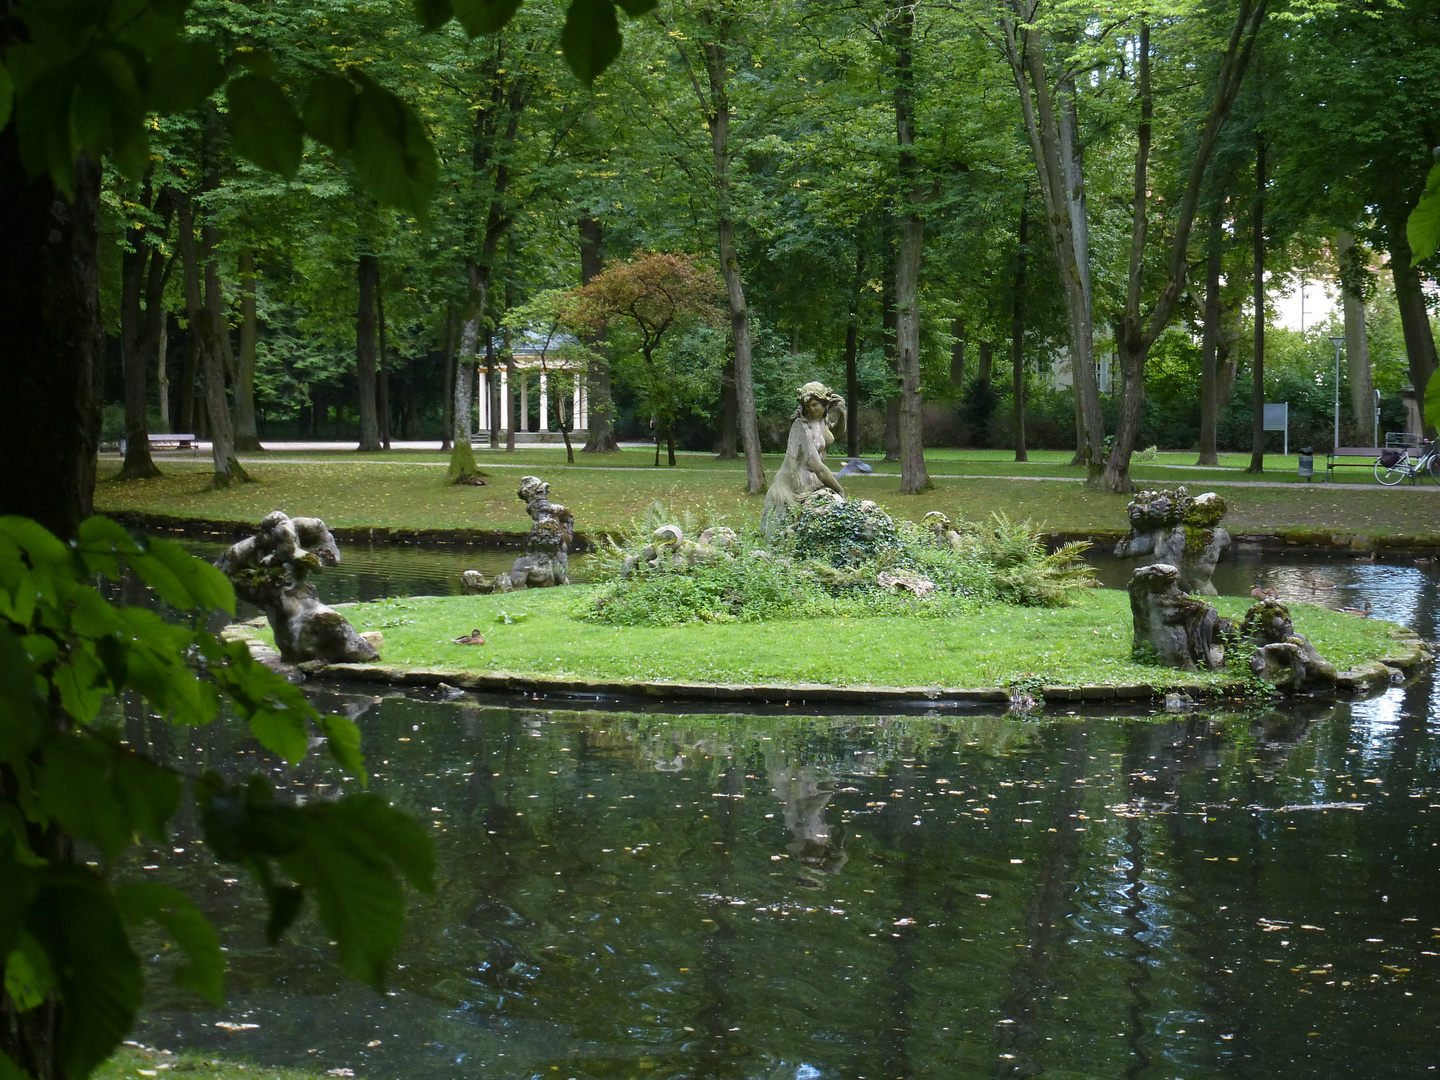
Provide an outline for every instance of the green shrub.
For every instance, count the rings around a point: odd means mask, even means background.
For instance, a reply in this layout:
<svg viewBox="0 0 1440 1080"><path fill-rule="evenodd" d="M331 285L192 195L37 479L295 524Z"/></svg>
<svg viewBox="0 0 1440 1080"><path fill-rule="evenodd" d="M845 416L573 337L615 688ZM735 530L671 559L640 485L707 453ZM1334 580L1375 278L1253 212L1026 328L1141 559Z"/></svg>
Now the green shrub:
<svg viewBox="0 0 1440 1080"><path fill-rule="evenodd" d="M721 546L695 544L714 522L707 515L675 517L657 503L589 559L586 572L600 584L580 618L622 625L676 625L694 621L716 622L899 615L951 617L972 613L991 603L1058 607L1095 581L1081 555L1088 544L1070 544L1048 555L1037 527L998 515L989 524L931 528L893 519L873 502L836 501L823 496L808 500L784 534L768 544L758 531L736 534ZM934 590L920 597L902 587L885 588L878 578L882 573L933 582Z"/></svg>

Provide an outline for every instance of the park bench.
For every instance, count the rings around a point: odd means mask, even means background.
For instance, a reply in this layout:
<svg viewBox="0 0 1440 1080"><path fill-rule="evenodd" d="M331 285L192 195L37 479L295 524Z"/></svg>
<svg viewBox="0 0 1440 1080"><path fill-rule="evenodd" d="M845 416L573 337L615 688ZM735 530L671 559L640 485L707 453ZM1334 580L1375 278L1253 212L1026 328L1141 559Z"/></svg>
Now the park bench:
<svg viewBox="0 0 1440 1080"><path fill-rule="evenodd" d="M1383 452L1383 448L1371 447L1335 447L1327 456L1325 480L1333 480L1334 469L1342 467L1360 467L1372 469L1376 460Z"/></svg>
<svg viewBox="0 0 1440 1080"><path fill-rule="evenodd" d="M191 449L198 453L197 440L195 434L169 433L152 433L147 436L150 447L164 446L174 444L177 449ZM120 453L124 453L126 449L126 440L122 438L120 442Z"/></svg>

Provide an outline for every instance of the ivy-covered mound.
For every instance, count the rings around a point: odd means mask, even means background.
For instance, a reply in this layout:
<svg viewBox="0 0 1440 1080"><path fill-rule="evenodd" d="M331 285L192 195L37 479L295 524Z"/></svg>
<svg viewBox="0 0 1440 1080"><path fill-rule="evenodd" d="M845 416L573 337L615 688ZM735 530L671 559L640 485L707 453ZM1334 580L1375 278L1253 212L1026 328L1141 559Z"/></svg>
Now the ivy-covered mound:
<svg viewBox="0 0 1440 1080"><path fill-rule="evenodd" d="M738 532L720 523L675 518L657 503L619 539L610 541L589 563L588 574L601 583L580 618L625 625L674 625L695 621L718 622L884 615L953 616L998 603L1057 607L1096 582L1081 557L1088 544L1074 542L1048 555L1037 527L995 514L987 524L951 524L943 514L928 514L923 524L896 520L873 501L847 500L823 490L808 497L783 533L768 543L758 531Z"/></svg>

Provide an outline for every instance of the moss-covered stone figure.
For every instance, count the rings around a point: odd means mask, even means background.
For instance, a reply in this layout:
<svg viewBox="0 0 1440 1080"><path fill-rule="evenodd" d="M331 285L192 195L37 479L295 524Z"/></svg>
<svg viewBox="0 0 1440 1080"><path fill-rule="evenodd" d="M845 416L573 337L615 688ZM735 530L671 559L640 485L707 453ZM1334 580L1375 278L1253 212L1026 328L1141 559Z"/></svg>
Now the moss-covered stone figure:
<svg viewBox="0 0 1440 1080"><path fill-rule="evenodd" d="M344 617L319 601L316 587L307 579L312 572L341 561L337 544L323 521L317 518L291 517L278 510L264 516L258 532L227 549L215 565L231 579L237 596L264 609L281 658L288 663L316 660L331 662L369 662L378 658L378 651L372 641L357 633Z"/></svg>
<svg viewBox="0 0 1440 1080"><path fill-rule="evenodd" d="M526 553L516 559L508 573L497 574L491 582L480 571L466 570L462 576L463 588L470 593L507 592L520 589L560 586L568 583L568 555L573 545L573 515L567 508L548 499L549 484L534 476L523 476L516 496L526 503L527 511L532 519L532 527L526 541Z"/></svg>
<svg viewBox="0 0 1440 1080"><path fill-rule="evenodd" d="M1219 523L1227 510L1225 500L1213 492L1191 497L1184 486L1173 490L1144 490L1126 506L1132 534L1116 545L1116 557L1151 557L1157 562L1175 566L1179 572L1179 588L1187 592L1215 596L1217 591L1211 580L1215 566L1231 547L1231 536Z"/></svg>
<svg viewBox="0 0 1440 1080"><path fill-rule="evenodd" d="M1248 610L1239 630L1242 639L1255 647L1249 665L1254 673L1284 693L1305 693L1334 690L1337 679L1337 669L1318 652L1306 636L1296 633L1289 609L1277 599L1264 598Z"/></svg>
<svg viewBox="0 0 1440 1080"><path fill-rule="evenodd" d="M813 492L801 501L788 532L793 539L795 555L802 559L814 559L843 570L871 561L884 552L898 552L902 545L898 529L893 517L871 500L849 500L834 492L822 489Z"/></svg>
<svg viewBox="0 0 1440 1080"><path fill-rule="evenodd" d="M1179 588L1179 569L1165 562L1137 568L1128 584L1133 624L1132 652L1137 658L1149 654L1162 666L1190 671L1220 668L1224 662L1224 649L1217 639L1218 611L1210 604L1190 596Z"/></svg>
<svg viewBox="0 0 1440 1080"><path fill-rule="evenodd" d="M825 454L834 441L836 426L843 432L846 414L844 398L821 383L809 382L797 390L798 406L792 417L785 458L767 492L762 515L762 530L771 537L810 494L827 488L843 499L844 490L824 461Z"/></svg>

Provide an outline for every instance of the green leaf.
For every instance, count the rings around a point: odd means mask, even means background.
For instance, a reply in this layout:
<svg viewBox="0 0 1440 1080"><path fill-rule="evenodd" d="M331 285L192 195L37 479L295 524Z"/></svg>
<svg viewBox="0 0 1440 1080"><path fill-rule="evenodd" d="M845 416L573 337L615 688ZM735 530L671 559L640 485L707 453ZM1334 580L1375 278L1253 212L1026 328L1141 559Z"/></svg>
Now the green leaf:
<svg viewBox="0 0 1440 1080"><path fill-rule="evenodd" d="M7 627L0 625L0 761L16 762L24 758L38 743L46 728L45 704L36 687L35 673L21 637Z"/></svg>
<svg viewBox="0 0 1440 1080"><path fill-rule="evenodd" d="M5 963L4 980L5 991L15 1003L18 1012L26 1012L42 1004L55 982L44 952L29 934L22 932L19 938L19 945L9 953Z"/></svg>
<svg viewBox="0 0 1440 1080"><path fill-rule="evenodd" d="M233 55L233 59L248 71L267 80L275 80L277 73L277 67L273 57L268 50L245 46L236 49Z"/></svg>
<svg viewBox="0 0 1440 1080"><path fill-rule="evenodd" d="M1423 399L1424 420L1426 426L1440 428L1440 372L1439 368L1436 372L1432 372L1427 381Z"/></svg>
<svg viewBox="0 0 1440 1080"><path fill-rule="evenodd" d="M418 219L426 216L438 173L438 164L434 150L417 115L402 99L365 78L356 106L353 133L353 149L356 168L363 185L380 202L406 210Z"/></svg>
<svg viewBox="0 0 1440 1080"><path fill-rule="evenodd" d="M304 842L304 827L300 809L276 803L271 789L262 777L254 776L244 788L230 786L217 774L210 772L203 777L197 793L205 839L220 860L235 863L242 863L290 854Z"/></svg>
<svg viewBox="0 0 1440 1080"><path fill-rule="evenodd" d="M287 179L292 179L298 170L303 147L303 126L289 98L274 81L254 74L247 74L230 82L226 89L227 102L234 131L235 145L238 152L262 168L279 173Z"/></svg>
<svg viewBox="0 0 1440 1080"><path fill-rule="evenodd" d="M0 1080L33 1080L30 1076L26 1073L4 1052L0 1050Z"/></svg>
<svg viewBox="0 0 1440 1080"><path fill-rule="evenodd" d="M1411 252L1412 265L1417 264L1435 253L1440 247L1440 163L1433 165L1428 176L1426 188L1414 210L1410 214L1407 224L1407 236Z"/></svg>
<svg viewBox="0 0 1440 1080"><path fill-rule="evenodd" d="M13 107L14 91L14 83L8 69L0 62L0 129L4 128L8 122Z"/></svg>
<svg viewBox="0 0 1440 1080"><path fill-rule="evenodd" d="M212 666L211 676L232 699L249 721L253 733L264 746L294 764L302 760L308 748L306 721L318 719L318 714L300 689L252 658L244 641L221 643L204 634L201 645L212 662L223 658L223 666Z"/></svg>
<svg viewBox="0 0 1440 1080"><path fill-rule="evenodd" d="M346 154L351 146L355 106L357 96L353 85L349 80L329 75L320 75L313 79L309 87L304 108L304 125L306 133L338 154Z"/></svg>
<svg viewBox="0 0 1440 1080"><path fill-rule="evenodd" d="M454 13L450 0L414 0L415 14L417 19L427 31L438 29L451 19Z"/></svg>
<svg viewBox="0 0 1440 1080"><path fill-rule="evenodd" d="M304 757L308 748L308 737L305 714L279 705L272 708L258 707L250 717L250 727L257 740L267 749L279 755L290 764L298 764Z"/></svg>
<svg viewBox="0 0 1440 1080"><path fill-rule="evenodd" d="M588 86L618 56L623 44L613 0L572 0L560 40L565 59L577 77Z"/></svg>
<svg viewBox="0 0 1440 1080"><path fill-rule="evenodd" d="M330 752L344 771L357 777L365 783L368 779L365 769L364 757L360 750L361 736L359 727L350 719L338 714L323 714L318 719L317 724L325 734Z"/></svg>
<svg viewBox="0 0 1440 1080"><path fill-rule="evenodd" d="M521 0L454 0L455 15L467 34L472 37L494 33L504 27L513 16L520 6Z"/></svg>
<svg viewBox="0 0 1440 1080"><path fill-rule="evenodd" d="M139 960L132 951L112 895L102 884L78 870L54 873L51 880L39 888L27 911L26 928L44 951L56 981L56 987L65 1007L58 1048L61 1068L68 1075L85 1076L110 1055L132 1028L144 991Z"/></svg>
<svg viewBox="0 0 1440 1080"><path fill-rule="evenodd" d="M168 604L186 610L198 607L235 614L235 598L233 586L221 571L203 560L193 556L173 542L154 538L146 541L142 553L127 555L127 560L138 575Z"/></svg>
<svg viewBox="0 0 1440 1080"><path fill-rule="evenodd" d="M339 963L352 977L380 989L392 955L399 942L405 901L394 871L398 869L421 888L433 888L433 854L428 837L418 823L375 796L359 795L305 808L307 842L303 848L279 863L292 878L314 893L320 918L337 943Z"/></svg>
<svg viewBox="0 0 1440 1080"><path fill-rule="evenodd" d="M74 734L53 739L45 750L36 783L43 809L73 834L96 845L107 859L114 859L137 832L157 842L165 841L169 821L179 807L182 783L174 773L126 749L106 745L98 740Z"/></svg>
<svg viewBox="0 0 1440 1080"><path fill-rule="evenodd" d="M224 69L213 45L177 36L164 47L152 53L147 75L146 104L149 110L164 115L187 111L200 105L224 81Z"/></svg>
<svg viewBox="0 0 1440 1080"><path fill-rule="evenodd" d="M218 935L211 924L185 895L170 887L154 883L129 883L116 887L116 898L124 917L131 923L154 922L167 932L187 955L189 961L177 970L174 977L177 984L192 990L218 1006L223 1000L223 978L225 965Z"/></svg>
<svg viewBox="0 0 1440 1080"><path fill-rule="evenodd" d="M631 17L638 17L647 13L656 7L658 0L617 0L620 7Z"/></svg>

